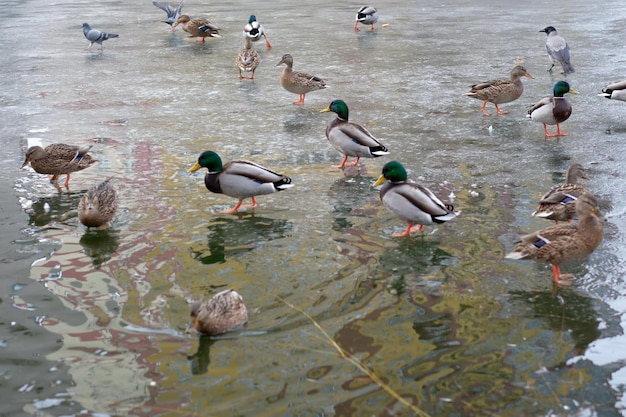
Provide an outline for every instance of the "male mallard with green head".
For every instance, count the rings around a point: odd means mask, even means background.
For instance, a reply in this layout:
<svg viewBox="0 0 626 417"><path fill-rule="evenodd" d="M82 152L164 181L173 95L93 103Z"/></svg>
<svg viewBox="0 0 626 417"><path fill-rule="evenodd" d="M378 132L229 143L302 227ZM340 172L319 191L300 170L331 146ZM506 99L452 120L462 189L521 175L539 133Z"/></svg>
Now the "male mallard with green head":
<svg viewBox="0 0 626 417"><path fill-rule="evenodd" d="M236 212L242 205L244 199L251 198L252 202L251 209L258 206L255 196L269 194L284 190L293 186L289 177L279 174L253 162L242 160L233 160L223 165L221 159L218 154L212 151L206 151L201 153L196 163L188 171L194 172L202 168L207 168L208 172L205 176L205 186L211 192L224 194L239 199L238 203L232 208L223 212L232 214Z"/></svg>
<svg viewBox="0 0 626 417"><path fill-rule="evenodd" d="M546 97L538 102L528 111L528 115L532 120L543 124L544 132L546 137L564 136L568 134L561 131L560 124L568 119L572 112L572 105L564 98L564 94L568 93L573 94L579 94L576 90L572 89L568 83L564 81L559 81L554 85L553 92L553 97ZM550 133L547 129L547 125L557 125L557 133Z"/></svg>
<svg viewBox="0 0 626 417"><path fill-rule="evenodd" d="M424 225L428 225L445 222L453 219L458 216L459 212L455 212L453 206L442 202L431 190L420 184L407 180L407 173L403 165L395 160L384 165L381 175L373 185L375 187L384 184L380 191L380 199L387 208L409 223L404 232L393 234L394 238L407 236L414 231L421 231Z"/></svg>
<svg viewBox="0 0 626 417"><path fill-rule="evenodd" d="M337 114L336 118L329 122L326 128L326 135L329 141L344 157L341 164L333 167L341 169L345 168L348 157L356 157L355 161L347 165L352 166L357 166L361 157L369 158L373 158L389 154L388 150L366 129L362 125L354 123L348 121L349 113L347 104L342 100L333 100L327 108L320 111L323 112L333 112Z"/></svg>

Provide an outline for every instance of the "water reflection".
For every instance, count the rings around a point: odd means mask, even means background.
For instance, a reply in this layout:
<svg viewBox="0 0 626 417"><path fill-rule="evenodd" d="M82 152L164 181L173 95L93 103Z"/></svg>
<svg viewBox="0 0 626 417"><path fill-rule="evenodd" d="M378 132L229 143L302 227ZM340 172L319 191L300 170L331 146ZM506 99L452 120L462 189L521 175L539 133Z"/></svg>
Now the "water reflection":
<svg viewBox="0 0 626 417"><path fill-rule="evenodd" d="M292 222L280 219L273 219L257 215L253 213L241 213L235 216L225 216L212 219L208 227L208 243L206 247L191 249L191 256L204 264L224 263L228 257L232 257L253 250L264 242L268 242L283 238L292 232L293 228Z"/></svg>
<svg viewBox="0 0 626 417"><path fill-rule="evenodd" d="M572 355L578 355L584 353L589 344L601 336L601 332L599 328L599 318L592 298L568 289L560 291L556 297L553 292L545 291L511 291L511 299L518 303L524 303L532 308L533 317L542 321L545 326L554 331L570 335L573 341Z"/></svg>
<svg viewBox="0 0 626 417"><path fill-rule="evenodd" d="M119 230L111 229L97 230L91 229L86 231L80 239L79 244L83 247L85 254L92 259L92 264L99 269L102 264L110 259L111 255L115 253L119 245Z"/></svg>
<svg viewBox="0 0 626 417"><path fill-rule="evenodd" d="M191 374L196 375L205 374L208 370L210 362L210 347L214 344L216 340L210 336L206 335L200 335L199 338L198 348L194 354L188 356L189 365Z"/></svg>
<svg viewBox="0 0 626 417"><path fill-rule="evenodd" d="M36 201L33 201L32 206L26 211L29 216L29 224L36 226L44 226L51 223L64 222L75 213L80 198L85 191L74 191L67 193L63 192L50 196L38 197Z"/></svg>

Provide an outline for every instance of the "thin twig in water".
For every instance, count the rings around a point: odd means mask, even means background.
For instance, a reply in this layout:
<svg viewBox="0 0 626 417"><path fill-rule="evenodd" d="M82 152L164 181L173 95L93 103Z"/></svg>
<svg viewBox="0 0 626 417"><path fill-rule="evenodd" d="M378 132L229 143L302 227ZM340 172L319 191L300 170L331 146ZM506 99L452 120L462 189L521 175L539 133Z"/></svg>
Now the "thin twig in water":
<svg viewBox="0 0 626 417"><path fill-rule="evenodd" d="M303 310L288 302L279 296L276 296L279 300L291 308L301 313L324 335L326 339L337 351L340 357L345 359L354 365L368 375L370 379L376 383L395 399L415 412L425 417L432 417L408 401L395 391L377 376L372 370L368 368L356 358L351 355L335 342L334 340L316 320Z"/></svg>

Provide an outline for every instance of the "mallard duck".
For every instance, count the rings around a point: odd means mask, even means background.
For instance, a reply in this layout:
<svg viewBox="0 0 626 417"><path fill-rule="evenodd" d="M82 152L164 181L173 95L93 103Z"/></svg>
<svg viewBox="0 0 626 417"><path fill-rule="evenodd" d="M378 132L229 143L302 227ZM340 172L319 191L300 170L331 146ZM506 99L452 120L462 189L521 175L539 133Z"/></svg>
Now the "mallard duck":
<svg viewBox="0 0 626 417"><path fill-rule="evenodd" d="M102 51L104 48L102 43L106 40L119 37L118 34L109 33L105 32L95 29L91 28L88 23L83 23L82 27L85 38L90 42L87 50L90 50L93 44L96 43L100 44L100 50Z"/></svg>
<svg viewBox="0 0 626 417"><path fill-rule="evenodd" d="M255 71L261 60L259 55L256 50L252 46L252 41L249 37L245 37L245 47L239 53L236 58L236 65L239 71L239 78L241 79L245 78L250 79L254 79L254 75ZM251 76L249 77L242 76L242 72L251 72Z"/></svg>
<svg viewBox="0 0 626 417"><path fill-rule="evenodd" d="M65 187L68 187L70 179L70 173L85 169L97 162L88 153L92 146L82 147L58 143L49 145L45 148L38 146L32 146L27 150L25 160L21 167L22 168L29 164L37 173L51 175L50 181L52 182L58 179L59 175L66 174Z"/></svg>
<svg viewBox="0 0 626 417"><path fill-rule="evenodd" d="M304 104L305 95L310 92L321 89L326 88L326 83L321 79L313 75L301 72L293 71L293 57L289 54L285 54L277 65L285 64L285 67L282 72L280 78L280 83L283 88L288 91L295 94L299 94L299 100L292 104L300 105Z"/></svg>
<svg viewBox="0 0 626 417"><path fill-rule="evenodd" d="M376 29L374 25L378 20L378 16L377 9L373 7L369 6L362 6L358 11L356 15L356 20L354 28L355 31L359 31L358 25L359 23L367 25L371 25L371 31Z"/></svg>
<svg viewBox="0 0 626 417"><path fill-rule="evenodd" d="M81 223L88 227L100 227L111 222L118 208L118 194L108 178L98 185L93 186L80 198L78 206L78 217Z"/></svg>
<svg viewBox="0 0 626 417"><path fill-rule="evenodd" d="M258 41L262 36L265 40L266 46L268 49L272 47L265 33L264 27L261 23L257 21L255 15L251 15L249 18L248 23L244 26L243 33L246 38L250 38L254 42Z"/></svg>
<svg viewBox="0 0 626 417"><path fill-rule="evenodd" d="M582 165L575 163L570 166L567 173L565 182L554 185L540 200L537 209L531 214L534 216L548 219L556 222L561 221L570 221L576 216L576 201L581 194L590 191L582 184L578 183L578 179L587 179Z"/></svg>
<svg viewBox="0 0 626 417"><path fill-rule="evenodd" d="M201 37L200 42L204 43L206 37L222 37L219 33L219 28L206 19L204 18L195 18L191 19L188 15L181 15L172 26L173 31L179 24L183 24L183 30L190 34L189 38L197 37Z"/></svg>
<svg viewBox="0 0 626 417"><path fill-rule="evenodd" d="M497 114L507 114L508 111L498 109L498 104L508 103L517 99L523 94L524 86L520 77L527 77L533 79L535 78L529 74L524 67L518 65L513 68L510 74L510 79L500 79L492 80L473 85L470 91L464 94L477 99L484 101L481 110L484 115L488 116L491 114L486 111L487 102L494 103Z"/></svg>
<svg viewBox="0 0 626 417"><path fill-rule="evenodd" d="M393 234L394 238L407 236L414 231L421 231L424 225L447 222L458 216L459 212L455 212L452 205L442 203L440 199L430 190L424 186L407 180L407 173L403 165L395 160L384 165L381 175L373 185L375 187L384 184L380 191L380 199L387 208L408 222L405 232ZM414 228L414 224L419 225Z"/></svg>
<svg viewBox="0 0 626 417"><path fill-rule="evenodd" d="M344 101L340 100L333 100L327 108L320 111L323 112L334 112L338 116L328 124L326 128L326 136L331 144L340 152L344 155L342 163L334 168L343 169L346 165L348 157L354 157L358 158L347 166L357 166L361 157L369 158L373 158L389 154L387 148L380 143L369 131L362 126L348 121L349 113L348 107Z"/></svg>
<svg viewBox="0 0 626 417"><path fill-rule="evenodd" d="M599 95L609 99L615 100L626 101L626 80L622 80L608 84L602 91Z"/></svg>
<svg viewBox="0 0 626 417"><path fill-rule="evenodd" d="M570 61L570 52L568 44L563 37L561 37L553 26L549 26L539 31L546 33L547 37L546 44L546 49L549 57L552 63L551 67L547 71L551 73L554 66L558 64L562 66L563 74L567 74L575 72L575 71Z"/></svg>
<svg viewBox="0 0 626 417"><path fill-rule="evenodd" d="M520 242L515 246L514 250L506 255L506 259L532 259L552 264L553 281L557 284L563 283L562 278L571 277L571 274L563 275L560 270L560 265L576 262L589 255L598 247L603 237L603 226L601 220L605 219L598 213L596 197L589 193L584 193L576 201L576 211L578 219L577 223L558 224L521 237Z"/></svg>
<svg viewBox="0 0 626 417"><path fill-rule="evenodd" d="M224 194L239 199L238 203L232 208L223 212L228 213L235 213L242 205L244 198L251 198L252 202L251 209L258 206L254 196L274 193L292 187L291 178L279 174L253 162L242 160L234 160L222 165L221 157L212 151L206 151L201 153L196 164L190 168L188 172L194 172L201 168L207 168L208 172L205 176L205 186L211 192Z"/></svg>
<svg viewBox="0 0 626 417"><path fill-rule="evenodd" d="M176 22L181 15L183 4L183 0L181 0L176 9L169 4L164 2L155 1L151 2L157 7L165 11L167 15L167 19L163 22L171 26ZM174 27L171 28L173 33L175 31Z"/></svg>
<svg viewBox="0 0 626 417"><path fill-rule="evenodd" d="M217 335L238 329L246 324L248 320L248 312L241 295L232 289L227 289L216 294L207 301L198 301L193 303L190 310L190 314L193 320L191 327L198 332L209 335Z"/></svg>
<svg viewBox="0 0 626 417"><path fill-rule="evenodd" d="M528 112L528 116L534 121L543 123L544 132L546 137L563 136L568 134L561 131L560 124L568 119L572 112L572 105L564 98L564 94L568 93L573 94L579 94L576 90L572 89L568 83L564 81L559 81L554 85L553 92L553 97L545 97L535 104ZM557 132L553 134L548 131L546 125L557 125Z"/></svg>

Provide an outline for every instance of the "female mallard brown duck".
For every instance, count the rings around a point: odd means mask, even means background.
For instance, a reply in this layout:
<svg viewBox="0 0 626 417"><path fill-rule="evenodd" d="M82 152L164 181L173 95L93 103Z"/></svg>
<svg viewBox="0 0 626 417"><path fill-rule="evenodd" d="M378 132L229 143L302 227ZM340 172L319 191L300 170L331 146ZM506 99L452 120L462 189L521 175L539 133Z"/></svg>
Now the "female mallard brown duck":
<svg viewBox="0 0 626 417"><path fill-rule="evenodd" d="M109 224L112 220L118 208L118 196L114 187L110 183L108 179L97 185L93 186L80 198L78 206L78 217L81 223L88 227L100 227Z"/></svg>
<svg viewBox="0 0 626 417"><path fill-rule="evenodd" d="M383 167L382 174L373 185L375 187L384 183L380 191L380 199L387 208L408 222L405 232L393 234L394 238L407 236L414 231L421 231L424 225L429 225L437 223L443 223L456 217L460 212L454 212L454 207L444 203L429 189L419 184L407 180L407 173L403 165L396 161L391 161ZM419 225L414 228L414 224Z"/></svg>
<svg viewBox="0 0 626 417"><path fill-rule="evenodd" d="M260 62L260 57L256 50L252 46L252 41L249 37L245 37L245 47L239 53L236 58L236 65L239 71L239 78L241 79L245 78L250 79L254 79L254 73ZM251 76L245 77L241 72L251 72Z"/></svg>
<svg viewBox="0 0 626 417"><path fill-rule="evenodd" d="M348 166L357 166L361 157L372 158L388 154L387 148L380 143L369 131L362 126L348 121L349 113L347 104L341 100L333 100L327 108L320 111L323 112L334 112L338 116L328 124L326 128L326 135L330 143L340 152L344 155L342 163L334 168L344 169L349 156L358 158Z"/></svg>
<svg viewBox="0 0 626 417"><path fill-rule="evenodd" d="M554 85L553 92L553 97L545 97L533 106L528 112L528 116L533 120L543 124L544 132L546 137L564 136L568 134L561 131L560 124L568 119L572 112L572 105L564 98L564 94L568 93L573 94L579 94L576 90L572 89L568 83L564 81L559 81ZM547 129L547 125L557 125L557 133L550 133Z"/></svg>
<svg viewBox="0 0 626 417"><path fill-rule="evenodd" d="M190 34L189 38L197 37L201 37L200 42L204 43L206 37L222 37L219 33L219 28L206 19L204 18L191 18L187 15L181 15L172 26L173 32L179 24L183 24L183 30Z"/></svg>
<svg viewBox="0 0 626 417"><path fill-rule="evenodd" d="M513 68L510 74L510 79L500 79L492 80L473 85L470 91L464 94L476 99L483 100L483 104L481 108L483 114L487 116L491 115L486 110L487 102L494 103L497 114L507 114L508 111L498 109L498 104L508 103L518 99L523 94L524 86L520 77L527 77L533 79L534 77L529 74L524 67L518 65Z"/></svg>
<svg viewBox="0 0 626 417"><path fill-rule="evenodd" d="M208 172L205 176L205 185L208 190L215 193L221 193L239 199L238 203L232 208L223 212L234 214L242 205L244 198L251 198L252 202L251 209L258 206L254 196L274 193L292 187L291 178L279 174L253 162L242 160L234 160L222 165L221 157L212 151L206 151L199 155L198 161L188 171L194 172L201 168L207 168Z"/></svg>
<svg viewBox="0 0 626 417"><path fill-rule="evenodd" d="M355 31L359 31L358 25L359 23L367 25L371 25L371 31L376 29L374 25L378 20L378 16L377 9L373 7L369 6L362 6L357 12L355 20L356 20L354 28Z"/></svg>
<svg viewBox="0 0 626 417"><path fill-rule="evenodd" d="M68 187L71 173L85 169L97 162L88 153L92 146L82 147L59 143L49 145L45 148L38 146L29 147L26 153L25 160L21 167L22 168L29 164L38 173L51 175L50 182L56 181L60 175L66 175L65 187Z"/></svg>
<svg viewBox="0 0 626 417"><path fill-rule="evenodd" d="M309 74L301 72L293 71L293 57L289 54L285 54L277 65L285 64L285 67L282 72L280 78L280 85L286 90L292 93L299 95L299 100L292 104L300 105L304 104L305 95L310 92L321 89L326 88L326 83L319 77Z"/></svg>
<svg viewBox="0 0 626 417"><path fill-rule="evenodd" d="M254 42L258 41L262 36L265 40L266 46L269 50L272 46L269 41L266 35L263 25L257 21L255 15L250 15L248 22L244 27L243 33L245 38L249 38Z"/></svg>
<svg viewBox="0 0 626 417"><path fill-rule="evenodd" d="M193 320L191 327L198 332L209 335L217 335L231 331L236 330L246 324L248 320L248 312L241 295L232 289L228 289L214 295L213 297L206 301L198 301L192 304L190 314Z"/></svg>
<svg viewBox="0 0 626 417"><path fill-rule="evenodd" d="M615 100L626 101L626 80L622 80L608 84L602 91L599 95L609 99Z"/></svg>
<svg viewBox="0 0 626 417"><path fill-rule="evenodd" d="M531 215L555 221L571 221L576 215L576 201L583 193L590 192L585 185L578 183L578 179L587 179L582 165L575 163L570 166L567 173L565 182L554 185L540 200L537 208Z"/></svg>
<svg viewBox="0 0 626 417"><path fill-rule="evenodd" d="M603 226L601 220L605 219L598 213L596 197L589 193L584 193L576 201L576 211L578 219L578 223L558 224L521 237L520 242L515 246L514 250L504 257L508 259L532 259L552 264L553 281L557 284L563 283L562 278L572 277L571 274L563 275L560 270L560 265L576 262L590 255L601 243L603 236Z"/></svg>

